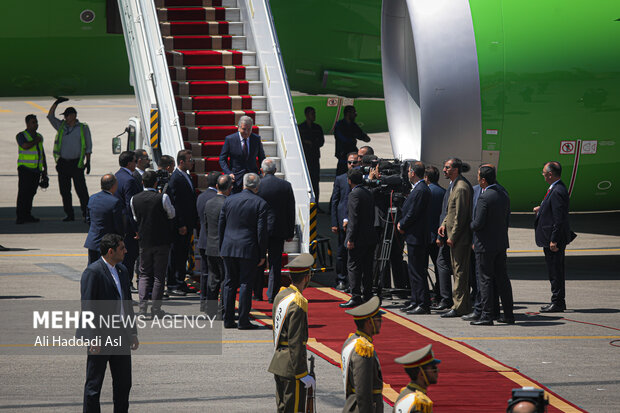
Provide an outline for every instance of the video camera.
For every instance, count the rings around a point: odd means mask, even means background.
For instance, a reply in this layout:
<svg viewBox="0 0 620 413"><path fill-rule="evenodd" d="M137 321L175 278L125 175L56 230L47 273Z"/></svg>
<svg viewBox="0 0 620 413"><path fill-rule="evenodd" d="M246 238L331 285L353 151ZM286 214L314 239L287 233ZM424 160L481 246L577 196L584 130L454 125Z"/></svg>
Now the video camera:
<svg viewBox="0 0 620 413"><path fill-rule="evenodd" d="M409 191L410 187L408 177L407 163L397 159L382 159L376 158L366 162L362 161L363 165L361 168L364 175L369 175L371 170L378 169L379 177L375 179L366 178L363 184L371 188L378 188L382 191L399 193L404 195Z"/></svg>
<svg viewBox="0 0 620 413"><path fill-rule="evenodd" d="M157 180L157 191L161 193L164 193L167 187L170 178L170 174L167 170L163 169L159 169L154 172L156 172Z"/></svg>
<svg viewBox="0 0 620 413"><path fill-rule="evenodd" d="M530 387L525 387L521 388L512 390L512 398L508 400L507 413L512 413L512 410L515 405L521 402L529 402L535 405L535 413L543 413L547 411L546 407L549 403L548 399L546 398L543 390L538 388Z"/></svg>

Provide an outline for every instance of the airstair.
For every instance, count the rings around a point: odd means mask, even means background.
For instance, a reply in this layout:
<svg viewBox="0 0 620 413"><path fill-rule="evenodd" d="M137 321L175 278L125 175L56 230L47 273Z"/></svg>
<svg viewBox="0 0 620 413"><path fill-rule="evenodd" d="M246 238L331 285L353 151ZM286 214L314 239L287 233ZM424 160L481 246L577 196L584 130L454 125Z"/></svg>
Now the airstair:
<svg viewBox="0 0 620 413"><path fill-rule="evenodd" d="M206 172L220 170L219 155L225 136L235 132L240 117L246 115L254 120L253 132L261 136L266 156L276 160L278 176L292 183L296 202L297 232L295 239L285 245L285 253L292 254L309 251L310 235L310 207L313 195L293 111L293 105L267 0L119 0L133 84L141 114L142 131L152 131L143 135L143 147L153 152L155 161L160 153L175 156L181 148L192 149L194 161L192 179L199 189L206 188Z"/></svg>

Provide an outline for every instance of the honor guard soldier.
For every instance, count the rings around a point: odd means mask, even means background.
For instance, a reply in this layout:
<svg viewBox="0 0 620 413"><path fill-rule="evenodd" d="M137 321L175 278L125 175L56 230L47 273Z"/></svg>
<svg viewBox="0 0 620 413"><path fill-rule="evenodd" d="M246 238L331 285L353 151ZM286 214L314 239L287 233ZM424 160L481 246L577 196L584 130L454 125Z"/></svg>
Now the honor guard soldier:
<svg viewBox="0 0 620 413"><path fill-rule="evenodd" d="M374 348L372 337L380 332L382 317L385 312L380 309L380 300L376 295L363 304L345 312L353 317L357 328L356 332L351 334L344 344L341 355L341 367L346 400L343 412L383 412L383 404L382 395L383 385L381 369L377 354Z"/></svg>
<svg viewBox="0 0 620 413"><path fill-rule="evenodd" d="M303 297L302 292L308 285L311 277L310 267L315 263L312 255L304 253L285 266L289 271L291 282L290 286L282 289L275 297L273 305L273 318L274 354L268 370L275 375L277 411L283 413L291 413L306 412L307 387L315 387L315 379L308 374L306 345L308 338L307 299Z"/></svg>
<svg viewBox="0 0 620 413"><path fill-rule="evenodd" d="M438 366L441 360L435 359L430 344L421 349L414 351L395 359L395 363L402 364L411 381L401 392L394 405L394 413L432 413L433 403L426 394L428 386L437 383L438 373Z"/></svg>

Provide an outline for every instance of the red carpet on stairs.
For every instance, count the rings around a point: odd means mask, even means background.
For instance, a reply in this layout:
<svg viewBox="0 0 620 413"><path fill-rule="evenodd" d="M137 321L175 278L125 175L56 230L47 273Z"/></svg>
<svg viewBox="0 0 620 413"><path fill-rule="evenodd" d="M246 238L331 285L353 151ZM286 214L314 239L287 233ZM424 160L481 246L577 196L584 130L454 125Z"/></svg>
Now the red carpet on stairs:
<svg viewBox="0 0 620 413"><path fill-rule="evenodd" d="M410 381L402 368L392 361L397 357L431 343L436 358L441 359L438 384L431 386L428 395L434 402L434 413L473 412L504 412L512 389L524 386L534 386L545 389L550 396L551 402L547 412L579 412L583 411L552 393L543 386L521 374L516 370L497 361L464 343L452 340L394 313L388 311L384 318L380 334L376 336L374 342L382 368L384 383L389 385L396 393L384 390L384 399L393 405L394 397ZM309 323L309 349L333 364L339 365L339 355L343 343L350 333L355 331L355 326L351 317L338 307L346 295L330 288L309 288L302 293L309 301L308 311ZM252 302L253 308L271 317L271 305L266 302ZM321 381L320 372L317 381Z"/></svg>

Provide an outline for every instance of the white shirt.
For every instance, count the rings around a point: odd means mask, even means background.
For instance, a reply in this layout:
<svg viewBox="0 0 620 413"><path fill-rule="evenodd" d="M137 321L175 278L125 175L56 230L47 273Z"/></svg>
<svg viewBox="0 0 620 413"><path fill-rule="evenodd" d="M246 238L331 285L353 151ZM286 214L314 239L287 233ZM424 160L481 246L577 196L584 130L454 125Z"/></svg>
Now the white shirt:
<svg viewBox="0 0 620 413"><path fill-rule="evenodd" d="M122 288L121 287L120 283L120 279L117 271L116 268L106 261L104 257L102 257L103 260L107 266L112 276L119 294L121 300L123 300ZM124 312L122 304L120 308L121 312L121 315L124 315Z"/></svg>
<svg viewBox="0 0 620 413"><path fill-rule="evenodd" d="M191 178L189 174L188 173L181 170L177 167L175 169L182 173L189 183L192 190L194 189L193 184L191 180Z"/></svg>
<svg viewBox="0 0 620 413"><path fill-rule="evenodd" d="M169 219L173 219L175 217L176 213L174 206L171 203L170 199L167 194L164 193L162 199L162 205ZM134 220L138 221L134 207L133 202L133 196L130 201L130 205ZM144 191L148 191L157 192L155 188L145 188Z"/></svg>

